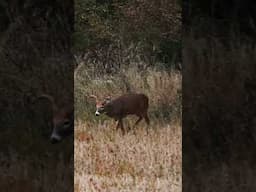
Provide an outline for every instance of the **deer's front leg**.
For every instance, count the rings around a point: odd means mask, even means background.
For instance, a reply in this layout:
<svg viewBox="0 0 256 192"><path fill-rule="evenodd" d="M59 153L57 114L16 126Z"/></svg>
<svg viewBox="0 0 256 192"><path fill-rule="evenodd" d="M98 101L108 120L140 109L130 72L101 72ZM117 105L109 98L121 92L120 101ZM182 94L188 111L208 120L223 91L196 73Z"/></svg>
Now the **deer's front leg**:
<svg viewBox="0 0 256 192"><path fill-rule="evenodd" d="M117 131L120 126L120 120L117 120L116 129Z"/></svg>

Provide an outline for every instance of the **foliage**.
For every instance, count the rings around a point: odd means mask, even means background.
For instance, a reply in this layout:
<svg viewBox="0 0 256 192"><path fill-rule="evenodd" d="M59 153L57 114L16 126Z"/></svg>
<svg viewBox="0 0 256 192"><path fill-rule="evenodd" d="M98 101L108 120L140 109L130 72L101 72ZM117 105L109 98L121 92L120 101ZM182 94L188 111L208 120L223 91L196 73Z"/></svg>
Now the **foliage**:
<svg viewBox="0 0 256 192"><path fill-rule="evenodd" d="M108 1L84 0L77 0L75 8L76 12L75 16L76 20L76 31L73 36L73 50L76 54L95 53L89 56L94 58L97 57L97 63L101 65L105 62L113 62L116 67L125 64L119 59L129 50L128 56L132 52L136 52L136 56L140 57L150 65L154 65L157 63L166 63L167 66L173 65L182 59L177 56L181 49L181 43L180 39L181 33L181 7L177 0L166 1L150 0L140 0L126 1L122 0ZM99 55L109 55L108 61L102 60Z"/></svg>

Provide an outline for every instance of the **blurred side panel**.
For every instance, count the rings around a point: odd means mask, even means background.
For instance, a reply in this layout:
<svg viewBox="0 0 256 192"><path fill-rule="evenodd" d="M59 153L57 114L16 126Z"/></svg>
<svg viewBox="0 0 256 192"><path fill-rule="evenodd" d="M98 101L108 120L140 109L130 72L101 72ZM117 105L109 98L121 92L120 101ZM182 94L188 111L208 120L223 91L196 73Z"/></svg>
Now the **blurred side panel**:
<svg viewBox="0 0 256 192"><path fill-rule="evenodd" d="M73 112L71 108L71 114L66 115L66 106L73 106L73 81L74 61L71 51L71 35L73 31L74 16L73 1L27 0L15 1L17 0L2 0L0 4L0 107L0 173L1 171L0 181L1 191L57 191L68 192L73 191L73 137L72 130L69 135L56 144L51 144L51 136L54 130L62 128L69 123L71 127L73 122L71 117ZM39 99L43 94L48 96L53 99L57 107L56 111L51 100L46 98Z"/></svg>
<svg viewBox="0 0 256 192"><path fill-rule="evenodd" d="M256 161L255 156L256 133L255 129L256 101L256 59L255 38L256 8L255 1L222 1L218 0L206 1L183 0L183 5L183 192L214 191L255 191L256 186L254 181Z"/></svg>

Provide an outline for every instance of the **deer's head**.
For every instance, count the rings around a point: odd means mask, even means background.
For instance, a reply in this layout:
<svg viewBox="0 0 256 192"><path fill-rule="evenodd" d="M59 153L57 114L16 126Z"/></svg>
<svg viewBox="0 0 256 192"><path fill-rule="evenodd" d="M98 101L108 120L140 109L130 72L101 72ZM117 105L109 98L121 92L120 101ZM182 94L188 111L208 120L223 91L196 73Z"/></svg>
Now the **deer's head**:
<svg viewBox="0 0 256 192"><path fill-rule="evenodd" d="M50 141L53 143L55 143L59 142L64 138L74 133L74 119L73 108L71 107L66 106L59 108L56 104L54 99L52 96L45 94L43 94L38 97L37 96L37 100L46 99L49 101L50 101L52 109L53 115L51 123L52 127L52 132L50 137Z"/></svg>
<svg viewBox="0 0 256 192"><path fill-rule="evenodd" d="M98 116L106 111L105 110L106 105L110 103L111 101L111 97L109 96L104 98L102 101L98 99L98 97L94 95L90 95L90 97L95 99L96 103L96 108L95 115Z"/></svg>

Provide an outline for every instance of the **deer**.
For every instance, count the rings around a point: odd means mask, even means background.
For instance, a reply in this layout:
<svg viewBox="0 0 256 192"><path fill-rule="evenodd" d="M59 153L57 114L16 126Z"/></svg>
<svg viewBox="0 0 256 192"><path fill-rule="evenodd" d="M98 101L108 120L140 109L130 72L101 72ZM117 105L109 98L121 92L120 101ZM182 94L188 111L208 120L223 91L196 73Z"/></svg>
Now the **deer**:
<svg viewBox="0 0 256 192"><path fill-rule="evenodd" d="M52 113L53 115L50 123L52 127L52 132L50 138L51 143L57 143L61 141L64 138L74 133L74 110L73 105L71 106L58 107L54 99L51 95L46 94L42 94L38 96L37 96L36 100L46 99L47 100L50 102L51 106Z"/></svg>
<svg viewBox="0 0 256 192"><path fill-rule="evenodd" d="M107 97L102 101L99 100L97 96L93 95L90 95L90 98L94 98L96 102L96 109L95 114L96 116L100 116L101 114L105 114L109 117L114 119L117 123L116 130L120 127L123 134L125 133L125 130L123 126L123 118L124 118L129 115L136 115L138 118L133 127L134 127L144 118L145 122L149 125L150 121L148 117L148 111L149 101L148 97L144 94L136 93L128 93L130 94L125 94L113 99L112 100L110 96Z"/></svg>

